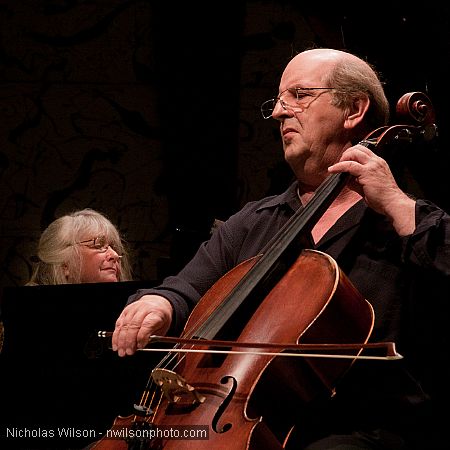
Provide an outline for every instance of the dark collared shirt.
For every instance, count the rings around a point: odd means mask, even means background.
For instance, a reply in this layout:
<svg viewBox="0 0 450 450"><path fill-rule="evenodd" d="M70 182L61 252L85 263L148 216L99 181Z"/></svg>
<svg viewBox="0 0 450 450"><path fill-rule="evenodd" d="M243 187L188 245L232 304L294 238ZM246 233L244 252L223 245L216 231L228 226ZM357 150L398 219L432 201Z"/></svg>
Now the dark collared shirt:
<svg viewBox="0 0 450 450"><path fill-rule="evenodd" d="M427 397L421 386L431 387L434 373L427 361L429 349L441 335L435 336L436 314L448 312L450 263L450 216L430 202L416 200L416 229L411 236L399 237L386 218L370 209L361 201L348 210L313 248L331 255L359 291L374 306L375 322L370 341L395 341L398 350L405 358L400 363L392 362L356 364L333 400L327 416L333 424L360 421L362 427L369 426L414 431L412 423L421 422L418 410L422 411ZM267 244L300 206L294 182L284 193L249 203L219 226L208 241L203 243L194 257L177 275L166 278L160 286L139 291L129 299L129 303L147 294L160 294L172 303L175 313L171 333L179 333L196 303L216 281L239 263L261 253ZM340 400L348 411L342 414ZM340 420L334 422L335 414L339 414Z"/></svg>

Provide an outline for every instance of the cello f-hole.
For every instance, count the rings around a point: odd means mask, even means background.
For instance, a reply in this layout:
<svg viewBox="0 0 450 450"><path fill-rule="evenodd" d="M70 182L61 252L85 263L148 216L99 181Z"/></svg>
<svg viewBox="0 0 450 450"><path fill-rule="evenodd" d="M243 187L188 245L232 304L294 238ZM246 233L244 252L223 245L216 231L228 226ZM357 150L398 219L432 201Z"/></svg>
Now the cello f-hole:
<svg viewBox="0 0 450 450"><path fill-rule="evenodd" d="M232 386L230 391L222 403L217 410L212 421L212 428L215 432L219 433L223 433L231 429L232 425L230 422L226 423L219 427L219 422L223 413L231 401L235 393L237 386L237 382L235 378L231 376L225 376L220 380L221 384L228 384L230 381Z"/></svg>

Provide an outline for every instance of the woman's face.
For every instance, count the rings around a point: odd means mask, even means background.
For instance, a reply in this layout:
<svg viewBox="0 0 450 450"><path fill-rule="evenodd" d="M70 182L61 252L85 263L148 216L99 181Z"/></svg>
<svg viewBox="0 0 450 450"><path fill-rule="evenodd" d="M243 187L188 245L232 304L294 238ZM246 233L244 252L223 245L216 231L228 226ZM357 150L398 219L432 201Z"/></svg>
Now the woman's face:
<svg viewBox="0 0 450 450"><path fill-rule="evenodd" d="M114 249L101 235L100 237L83 240L78 244L80 247L81 262L80 283L87 283L114 282L119 281L121 266L120 260L121 256ZM69 282L71 282L71 274L70 267L66 267L66 275Z"/></svg>

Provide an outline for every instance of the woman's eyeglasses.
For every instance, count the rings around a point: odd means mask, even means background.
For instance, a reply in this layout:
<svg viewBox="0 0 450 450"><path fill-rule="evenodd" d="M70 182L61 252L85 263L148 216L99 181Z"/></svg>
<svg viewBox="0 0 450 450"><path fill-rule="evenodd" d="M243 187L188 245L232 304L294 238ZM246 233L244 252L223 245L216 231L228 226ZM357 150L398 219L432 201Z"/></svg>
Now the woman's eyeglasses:
<svg viewBox="0 0 450 450"><path fill-rule="evenodd" d="M92 249L94 249L101 253L104 253L110 248L116 252L121 259L122 255L119 254L119 252L115 247L115 246L108 242L105 236L99 236L94 238L82 241L77 242L73 243L77 245L82 245Z"/></svg>

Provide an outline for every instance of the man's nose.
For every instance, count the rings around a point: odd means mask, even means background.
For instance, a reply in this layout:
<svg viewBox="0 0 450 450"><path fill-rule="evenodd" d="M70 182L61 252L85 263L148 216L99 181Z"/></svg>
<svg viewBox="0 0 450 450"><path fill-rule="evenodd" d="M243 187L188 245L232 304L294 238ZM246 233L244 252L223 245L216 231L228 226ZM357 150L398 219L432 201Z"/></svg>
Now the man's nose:
<svg viewBox="0 0 450 450"><path fill-rule="evenodd" d="M276 102L272 112L272 117L276 120L281 120L286 117L290 117L293 116L293 112L292 108L288 107L286 103L280 98L279 98L277 102Z"/></svg>

